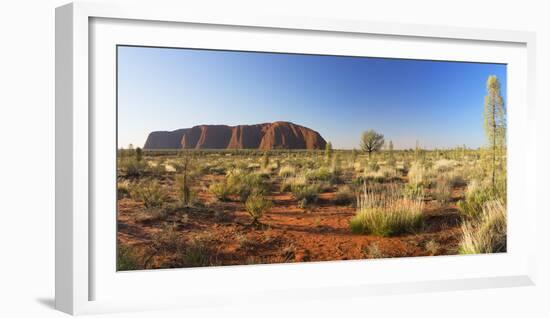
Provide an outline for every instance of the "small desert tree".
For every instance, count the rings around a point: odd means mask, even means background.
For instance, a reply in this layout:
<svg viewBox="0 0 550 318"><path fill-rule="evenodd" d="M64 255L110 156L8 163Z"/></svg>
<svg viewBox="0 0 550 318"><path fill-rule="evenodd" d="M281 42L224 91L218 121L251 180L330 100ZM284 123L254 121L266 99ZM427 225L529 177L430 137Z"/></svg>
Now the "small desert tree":
<svg viewBox="0 0 550 318"><path fill-rule="evenodd" d="M368 153L369 157L370 157L372 152L375 152L380 150L384 144L384 136L371 129L362 133L360 145L362 150Z"/></svg>
<svg viewBox="0 0 550 318"><path fill-rule="evenodd" d="M498 152L504 148L505 142L506 123L504 102L500 90L500 83L498 79L495 75L489 76L486 84L487 88L487 95L485 96L484 119L484 128L492 160L491 171L492 169L492 185L494 189L496 186L496 169Z"/></svg>

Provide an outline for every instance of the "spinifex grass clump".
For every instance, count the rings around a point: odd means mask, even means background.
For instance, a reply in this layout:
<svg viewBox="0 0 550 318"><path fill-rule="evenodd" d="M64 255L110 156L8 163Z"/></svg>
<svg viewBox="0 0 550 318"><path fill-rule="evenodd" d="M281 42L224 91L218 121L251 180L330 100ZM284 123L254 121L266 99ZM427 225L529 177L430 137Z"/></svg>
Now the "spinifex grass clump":
<svg viewBox="0 0 550 318"><path fill-rule="evenodd" d="M219 181L214 183L213 183L209 186L208 190L215 196L215 198L221 201L226 201L228 200L228 196L230 193L230 189L226 181Z"/></svg>
<svg viewBox="0 0 550 318"><path fill-rule="evenodd" d="M346 185L339 187L334 197L334 203L338 205L346 205L350 204L354 201L355 197L355 195L350 186Z"/></svg>
<svg viewBox="0 0 550 318"><path fill-rule="evenodd" d="M125 180L121 181L118 181L117 184L117 199L125 198L130 196L131 185L129 181Z"/></svg>
<svg viewBox="0 0 550 318"><path fill-rule="evenodd" d="M403 194L407 197L412 199L416 199L418 198L422 199L424 196L424 188L422 185L414 183L409 183L405 185L403 189Z"/></svg>
<svg viewBox="0 0 550 318"><path fill-rule="evenodd" d="M376 168L374 169L367 167L364 172L362 177L366 181L373 181L381 183L387 181L391 181L398 178L398 174L396 169L387 166L383 167L376 166Z"/></svg>
<svg viewBox="0 0 550 318"><path fill-rule="evenodd" d="M124 271L141 269L143 261L137 250L130 246L126 246L122 245L117 248L117 260L116 265L118 271Z"/></svg>
<svg viewBox="0 0 550 318"><path fill-rule="evenodd" d="M293 195L299 203L299 207L303 208L317 201L320 193L321 193L322 189L321 185L317 183L310 184L295 184L291 186L291 190Z"/></svg>
<svg viewBox="0 0 550 318"><path fill-rule="evenodd" d="M485 203L479 218L465 222L462 226L462 239L459 248L459 253L464 254L497 253L506 251L506 234L507 230L506 217L506 208L504 203L500 200L493 200Z"/></svg>
<svg viewBox="0 0 550 318"><path fill-rule="evenodd" d="M350 228L353 233L360 234L369 234L381 236L390 236L415 231L421 227L423 223L423 213L422 215L423 201L421 198L411 198L404 195L399 187L395 185L389 186L382 190L378 187L364 185L363 192L357 197L357 213L350 221Z"/></svg>
<svg viewBox="0 0 550 318"><path fill-rule="evenodd" d="M460 212L462 216L468 219L474 219L478 218L482 214L484 205L488 202L494 200L498 199L502 199L496 191L487 184L484 184L474 179L468 185L466 189L465 195L465 199L458 202L458 207Z"/></svg>
<svg viewBox="0 0 550 318"><path fill-rule="evenodd" d="M408 181L410 184L419 185L425 187L431 187L431 174L428 168L422 163L418 161L414 161L408 171Z"/></svg>
<svg viewBox="0 0 550 318"><path fill-rule="evenodd" d="M133 199L143 202L144 206L149 209L154 208L159 208L163 206L168 196L164 188L156 181L151 181L147 180L135 184L131 187L130 194Z"/></svg>
<svg viewBox="0 0 550 318"><path fill-rule="evenodd" d="M272 201L265 199L262 195L258 194L253 194L248 197L245 204L245 208L252 220L252 224L258 224L259 220L268 209L272 207Z"/></svg>
<svg viewBox="0 0 550 318"><path fill-rule="evenodd" d="M322 167L318 169L316 169L308 170L305 175L308 180L313 181L325 181L330 182L333 178L333 174L331 170L327 167Z"/></svg>
<svg viewBox="0 0 550 318"><path fill-rule="evenodd" d="M255 173L250 173L240 170L234 170L227 176L227 182L229 189L232 194L238 195L241 202L245 202L250 195L255 194L267 194L269 190L268 184L265 179L261 174Z"/></svg>
<svg viewBox="0 0 550 318"><path fill-rule="evenodd" d="M446 203L450 200L451 196L451 185L448 179L444 178L438 178L435 183L435 186L433 190L433 196L436 201L441 204L445 204Z"/></svg>
<svg viewBox="0 0 550 318"><path fill-rule="evenodd" d="M124 176L128 178L137 178L143 175L147 168L147 164L143 161L139 161L134 157L127 157L121 159L119 163L119 168Z"/></svg>
<svg viewBox="0 0 550 318"><path fill-rule="evenodd" d="M296 170L293 166L287 165L283 166L282 166L279 171L279 176L283 178L289 178L295 176L296 172Z"/></svg>

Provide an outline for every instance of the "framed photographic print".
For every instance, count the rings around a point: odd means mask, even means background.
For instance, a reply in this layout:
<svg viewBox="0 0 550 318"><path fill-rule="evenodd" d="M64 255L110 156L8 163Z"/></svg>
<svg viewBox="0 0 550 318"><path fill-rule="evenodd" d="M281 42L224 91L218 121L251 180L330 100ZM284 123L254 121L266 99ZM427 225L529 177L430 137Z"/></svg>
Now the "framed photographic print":
<svg viewBox="0 0 550 318"><path fill-rule="evenodd" d="M534 192L527 191L536 184L534 158L535 121L533 99L533 33L346 21L200 14L174 8L121 7L72 3L56 10L56 308L73 314L234 303L245 301L283 301L422 291L533 285Z"/></svg>

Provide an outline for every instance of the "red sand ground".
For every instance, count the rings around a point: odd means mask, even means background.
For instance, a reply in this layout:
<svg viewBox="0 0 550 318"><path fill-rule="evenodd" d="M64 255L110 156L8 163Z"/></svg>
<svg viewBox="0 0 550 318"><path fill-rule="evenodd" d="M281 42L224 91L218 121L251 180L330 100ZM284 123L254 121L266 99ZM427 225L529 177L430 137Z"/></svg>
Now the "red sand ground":
<svg viewBox="0 0 550 318"><path fill-rule="evenodd" d="M304 209L300 208L291 194L274 192L269 198L274 202L273 206L261 219L262 226L252 226L242 203L236 202L217 202L196 208L186 209L187 218L177 213L171 214L162 219L152 219L140 220L139 213L143 214L142 204L126 198L119 200L118 223L118 245L130 245L142 250L144 254L151 253L149 247L156 233L162 230L167 223L175 226L177 236L184 242L197 235L207 235L211 248L209 254L209 265L226 265L359 259L369 258L442 255L456 254L460 233L459 217L455 202L463 195L464 188L454 189L451 202L443 206L432 200L426 200L424 211L426 217L425 228L418 233L392 237L383 237L351 234L348 223L355 212L355 208L348 206L336 206L331 200L335 193L322 193L318 203ZM155 253L150 255L146 266L151 268L181 266L173 263L174 256L169 253ZM209 193L203 192L199 194L199 201L208 202L212 199ZM162 182L170 183L168 179Z"/></svg>

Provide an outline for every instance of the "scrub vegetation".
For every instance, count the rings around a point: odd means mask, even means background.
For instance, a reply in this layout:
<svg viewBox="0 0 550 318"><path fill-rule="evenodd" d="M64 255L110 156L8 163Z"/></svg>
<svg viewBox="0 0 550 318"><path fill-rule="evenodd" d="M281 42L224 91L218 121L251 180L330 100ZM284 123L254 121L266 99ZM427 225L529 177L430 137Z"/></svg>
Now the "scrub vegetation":
<svg viewBox="0 0 550 318"><path fill-rule="evenodd" d="M357 138L358 150L335 149L330 142L320 150L255 149L215 150L146 150L130 147L118 150L117 169L118 270L125 270L359 259L506 252L506 136L505 112L498 79L491 76L487 82L487 96L483 113L487 145L474 149L461 146L444 149L422 149L419 141L414 149L394 149L393 142L379 132L365 127L365 132Z"/></svg>

